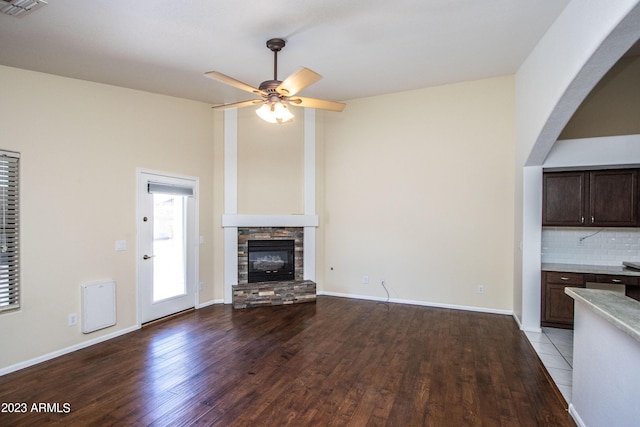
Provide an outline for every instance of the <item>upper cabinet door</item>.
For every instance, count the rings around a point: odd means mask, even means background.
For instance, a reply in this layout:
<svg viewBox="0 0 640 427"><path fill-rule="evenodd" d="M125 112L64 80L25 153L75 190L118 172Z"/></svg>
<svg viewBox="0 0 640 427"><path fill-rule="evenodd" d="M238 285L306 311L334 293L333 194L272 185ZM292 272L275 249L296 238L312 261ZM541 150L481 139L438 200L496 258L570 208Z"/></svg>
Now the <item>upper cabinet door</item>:
<svg viewBox="0 0 640 427"><path fill-rule="evenodd" d="M586 212L587 205L586 198L588 195L588 172L552 172L543 174L543 225L550 226L584 226L587 217Z"/></svg>
<svg viewBox="0 0 640 427"><path fill-rule="evenodd" d="M588 221L590 226L634 226L638 225L637 170L603 170L590 172L589 193L589 214Z"/></svg>

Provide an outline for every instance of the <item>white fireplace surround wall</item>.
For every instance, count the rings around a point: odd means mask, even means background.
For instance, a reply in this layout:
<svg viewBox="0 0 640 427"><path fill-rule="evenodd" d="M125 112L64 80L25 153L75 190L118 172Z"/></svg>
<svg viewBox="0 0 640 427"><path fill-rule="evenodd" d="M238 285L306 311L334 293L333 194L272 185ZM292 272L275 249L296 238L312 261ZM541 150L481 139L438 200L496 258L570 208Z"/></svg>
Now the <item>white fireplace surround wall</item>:
<svg viewBox="0 0 640 427"><path fill-rule="evenodd" d="M237 213L238 201L238 179L237 175L238 167L238 120L237 109L229 109L224 111L224 213L222 217L222 226L224 230L224 303L232 304L232 286L238 283L237 235L239 227L304 227L303 258L303 279L315 281L316 249L316 228L319 223L315 205L316 171L315 110L304 108L304 215L264 215L242 214Z"/></svg>

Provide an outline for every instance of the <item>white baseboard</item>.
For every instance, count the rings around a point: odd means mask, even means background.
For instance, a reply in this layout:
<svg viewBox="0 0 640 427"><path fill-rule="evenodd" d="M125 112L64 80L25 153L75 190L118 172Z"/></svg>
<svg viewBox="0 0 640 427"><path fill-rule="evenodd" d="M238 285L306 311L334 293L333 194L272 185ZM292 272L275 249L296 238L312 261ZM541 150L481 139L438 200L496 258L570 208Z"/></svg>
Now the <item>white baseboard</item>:
<svg viewBox="0 0 640 427"><path fill-rule="evenodd" d="M542 328L527 328L520 326L520 328L523 332L527 332L542 333Z"/></svg>
<svg viewBox="0 0 640 427"><path fill-rule="evenodd" d="M139 326L132 326L106 335L71 346L25 361L12 365L0 369L0 376L16 371L44 362L69 353L112 339L117 337L139 329Z"/></svg>
<svg viewBox="0 0 640 427"><path fill-rule="evenodd" d="M512 316L514 319L520 330L523 330L523 327L521 322L517 315L516 316L515 311L512 315Z"/></svg>
<svg viewBox="0 0 640 427"><path fill-rule="evenodd" d="M219 304L223 304L225 300L221 299L215 299L213 300L208 301L201 303L199 303L196 307L196 309L198 309L206 307L212 305Z"/></svg>
<svg viewBox="0 0 640 427"><path fill-rule="evenodd" d="M524 332L529 332L540 333L543 331L542 330L539 326L538 328L524 327L519 318L518 318L514 312L513 317L517 324L520 330Z"/></svg>
<svg viewBox="0 0 640 427"><path fill-rule="evenodd" d="M402 304L424 306L429 307L444 308L458 310L478 312L493 314L509 315L513 315L513 312L508 310L494 309L482 307L467 306L448 304L436 303L423 301L399 299L392 298L387 301L387 298L361 295L347 294L323 291L318 291L316 295L323 295L347 298L376 301L389 302Z"/></svg>
<svg viewBox="0 0 640 427"><path fill-rule="evenodd" d="M581 418L572 404L569 404L569 406L568 410L570 414L576 423L579 427L586 427L586 425Z"/></svg>

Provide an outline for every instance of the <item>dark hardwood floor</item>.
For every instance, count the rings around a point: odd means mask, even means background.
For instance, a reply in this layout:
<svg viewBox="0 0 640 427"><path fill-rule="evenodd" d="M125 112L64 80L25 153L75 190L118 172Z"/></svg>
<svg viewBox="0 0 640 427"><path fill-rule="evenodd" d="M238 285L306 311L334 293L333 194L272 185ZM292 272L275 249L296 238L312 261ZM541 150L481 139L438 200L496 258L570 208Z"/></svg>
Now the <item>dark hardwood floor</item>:
<svg viewBox="0 0 640 427"><path fill-rule="evenodd" d="M285 426L575 426L524 334L509 316L354 300L322 296L314 303L240 310L220 305L204 308L0 378L0 402L27 403L27 413L0 413L0 425L123 426L171 425L188 426ZM34 403L49 403L49 411L58 403L59 412L31 412Z"/></svg>

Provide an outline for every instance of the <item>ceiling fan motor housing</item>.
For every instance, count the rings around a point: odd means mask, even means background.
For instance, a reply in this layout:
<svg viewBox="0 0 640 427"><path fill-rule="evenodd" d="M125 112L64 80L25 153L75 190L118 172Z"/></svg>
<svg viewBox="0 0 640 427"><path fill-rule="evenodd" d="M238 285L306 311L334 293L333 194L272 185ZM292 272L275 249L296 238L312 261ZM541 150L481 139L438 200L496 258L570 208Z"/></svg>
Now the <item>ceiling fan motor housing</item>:
<svg viewBox="0 0 640 427"><path fill-rule="evenodd" d="M266 45L271 51L276 52L280 51L286 44L286 40L278 38L274 38L269 40L266 43Z"/></svg>
<svg viewBox="0 0 640 427"><path fill-rule="evenodd" d="M261 83L259 87L260 90L266 93L265 99L271 103L285 100L286 98L276 90L282 82L278 80L268 80Z"/></svg>
<svg viewBox="0 0 640 427"><path fill-rule="evenodd" d="M282 83L281 81L277 80L268 80L263 82L262 82L259 87L260 90L265 92L268 94L277 94L276 88Z"/></svg>

